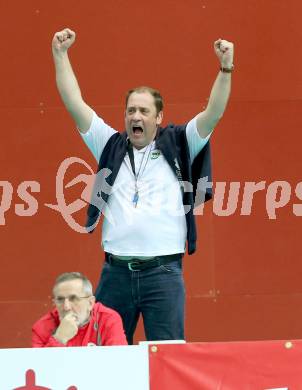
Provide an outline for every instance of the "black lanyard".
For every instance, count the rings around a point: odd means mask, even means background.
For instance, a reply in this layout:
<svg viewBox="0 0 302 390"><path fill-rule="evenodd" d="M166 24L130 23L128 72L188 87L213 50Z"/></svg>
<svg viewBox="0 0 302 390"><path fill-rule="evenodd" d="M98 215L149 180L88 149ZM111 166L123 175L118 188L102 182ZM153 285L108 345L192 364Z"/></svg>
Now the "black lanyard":
<svg viewBox="0 0 302 390"><path fill-rule="evenodd" d="M135 166L134 158L133 147L129 140L128 143L128 144L127 148L130 161L130 162L134 176L136 179Z"/></svg>
<svg viewBox="0 0 302 390"><path fill-rule="evenodd" d="M136 209L139 198L139 194L137 181L141 171L142 165L145 159L145 155L147 151L147 148L145 151L139 167L138 173L136 175L135 166L134 156L133 147L129 140L128 143L128 148L127 146L129 158L135 182L135 190L132 202ZM147 158L142 173L142 175L147 165L149 157L151 152L152 146L150 143L147 147L149 150Z"/></svg>

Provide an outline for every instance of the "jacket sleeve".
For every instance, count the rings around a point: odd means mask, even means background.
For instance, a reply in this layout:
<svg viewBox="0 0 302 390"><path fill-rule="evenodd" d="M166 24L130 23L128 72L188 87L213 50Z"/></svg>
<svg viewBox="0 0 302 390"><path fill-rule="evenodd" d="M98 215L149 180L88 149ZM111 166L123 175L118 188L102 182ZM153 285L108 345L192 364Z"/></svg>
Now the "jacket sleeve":
<svg viewBox="0 0 302 390"><path fill-rule="evenodd" d="M32 331L32 347L36 348L51 347L65 347L67 346L63 344L58 341L52 336L54 330L50 329L49 329L39 322L38 322L33 326Z"/></svg>
<svg viewBox="0 0 302 390"><path fill-rule="evenodd" d="M122 322L121 318L117 312L110 313L106 313L106 316L102 315L104 321L101 327L102 331L101 333L102 343L103 346L124 345L128 345L124 331Z"/></svg>

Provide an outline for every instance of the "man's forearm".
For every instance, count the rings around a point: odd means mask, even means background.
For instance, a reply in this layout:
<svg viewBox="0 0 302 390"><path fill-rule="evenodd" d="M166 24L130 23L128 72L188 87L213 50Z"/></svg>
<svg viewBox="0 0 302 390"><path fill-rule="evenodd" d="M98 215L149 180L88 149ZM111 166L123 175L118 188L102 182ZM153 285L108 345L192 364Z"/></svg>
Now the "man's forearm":
<svg viewBox="0 0 302 390"><path fill-rule="evenodd" d="M69 49L75 41L76 33L67 28L59 32L55 33L52 43L52 50L56 72L56 81L59 92L64 103L67 109L70 113L75 121L80 131L84 133L89 129L93 115L93 110L83 101L80 89L76 78L69 60L68 53Z"/></svg>
<svg viewBox="0 0 302 390"><path fill-rule="evenodd" d="M76 78L69 60L68 53L64 52L65 53L54 53L54 59L56 74L56 83L61 97L65 105L69 112L73 115L77 109L77 106L80 101L82 101L82 97L80 89Z"/></svg>
<svg viewBox="0 0 302 390"><path fill-rule="evenodd" d="M212 88L207 106L205 110L197 115L197 119L196 123L199 134L202 138L206 138L211 132L224 113L230 95L231 87L231 73L233 69L233 43L219 39L214 44L214 50L219 59L221 68L225 71L220 70Z"/></svg>
<svg viewBox="0 0 302 390"><path fill-rule="evenodd" d="M230 95L231 87L231 73L225 73L220 71L213 85L206 110L209 116L212 118L214 125L217 123L222 116L224 112Z"/></svg>

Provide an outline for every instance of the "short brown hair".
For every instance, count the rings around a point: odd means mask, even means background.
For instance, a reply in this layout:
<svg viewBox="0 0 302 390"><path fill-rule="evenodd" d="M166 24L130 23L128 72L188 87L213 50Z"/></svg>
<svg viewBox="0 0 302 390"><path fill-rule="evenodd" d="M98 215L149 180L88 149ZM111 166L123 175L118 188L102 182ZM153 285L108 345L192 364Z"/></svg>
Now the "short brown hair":
<svg viewBox="0 0 302 390"><path fill-rule="evenodd" d="M83 290L89 295L93 295L93 290L92 285L88 278L83 274L79 272L66 272L61 274L56 278L53 289L53 293L55 288L58 284L59 284L66 281L77 280L77 279L82 280L83 286Z"/></svg>
<svg viewBox="0 0 302 390"><path fill-rule="evenodd" d="M161 111L163 111L164 106L163 103L163 99L159 91L153 88L146 86L141 86L128 90L128 91L126 95L126 109L127 107L128 101L131 94L135 92L138 93L148 92L149 93L153 96L154 100L154 103L156 108L157 114Z"/></svg>

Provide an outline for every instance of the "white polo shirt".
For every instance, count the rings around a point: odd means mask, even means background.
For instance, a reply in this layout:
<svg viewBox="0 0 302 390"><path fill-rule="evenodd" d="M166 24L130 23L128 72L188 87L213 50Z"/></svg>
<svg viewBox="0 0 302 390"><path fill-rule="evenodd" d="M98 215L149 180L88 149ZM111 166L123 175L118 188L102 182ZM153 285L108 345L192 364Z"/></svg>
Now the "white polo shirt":
<svg viewBox="0 0 302 390"><path fill-rule="evenodd" d="M104 218L102 230L102 244L104 251L120 256L143 257L150 257L185 252L185 247L187 231L181 192L178 180L160 151L155 148L155 140L151 144L139 150L133 147L135 167L135 171L139 174L137 179L138 197L136 208L133 199L135 192L135 179L128 154L125 157L114 183L110 197L104 211ZM91 125L87 133L81 135L98 162L108 140L116 131L108 125L94 113ZM191 162L208 141L210 135L206 138L201 138L197 131L195 117L186 126L186 134L189 147Z"/></svg>

